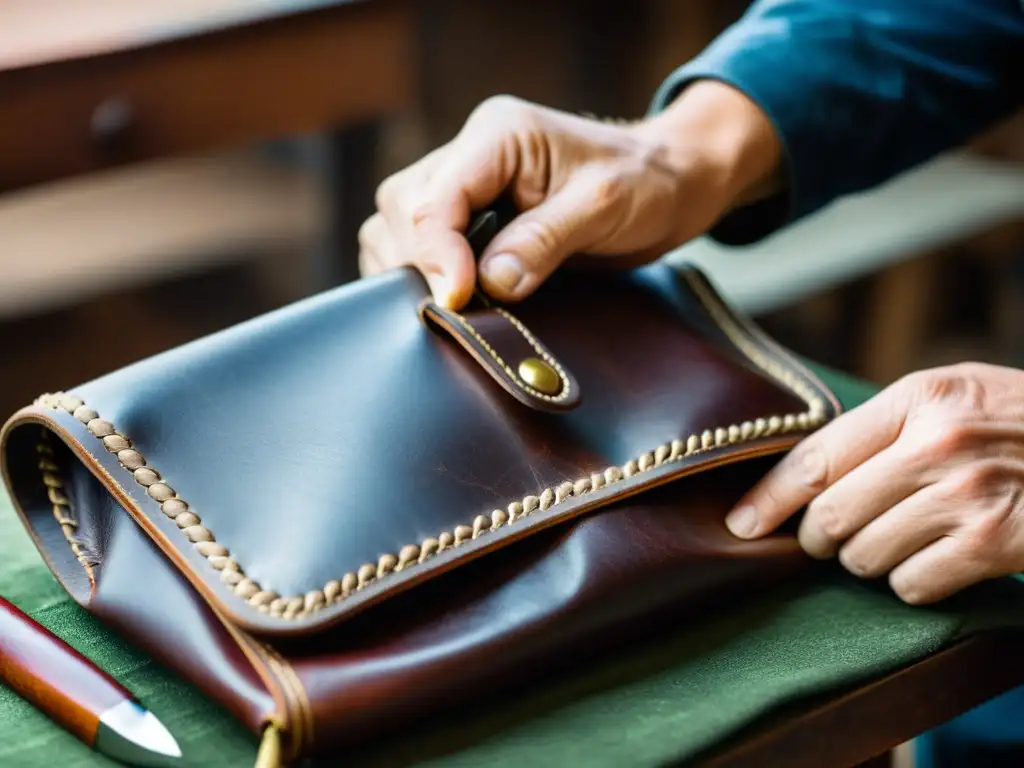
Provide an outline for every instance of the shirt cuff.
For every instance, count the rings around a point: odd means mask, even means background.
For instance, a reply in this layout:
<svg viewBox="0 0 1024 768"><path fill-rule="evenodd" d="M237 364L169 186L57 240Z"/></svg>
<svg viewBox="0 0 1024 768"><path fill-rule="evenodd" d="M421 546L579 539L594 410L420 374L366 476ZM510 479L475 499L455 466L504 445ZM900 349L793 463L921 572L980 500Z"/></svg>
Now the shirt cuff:
<svg viewBox="0 0 1024 768"><path fill-rule="evenodd" d="M687 86L699 80L712 79L725 83L742 92L762 109L773 124L782 141L783 183L782 189L769 197L730 211L707 232L708 237L724 245L743 246L757 242L783 227L798 216L799 202L796 198L791 158L784 129L777 116L773 114L769 103L759 97L759 89L746 78L713 55L705 54L678 69L663 82L653 98L649 114L656 114L667 108Z"/></svg>

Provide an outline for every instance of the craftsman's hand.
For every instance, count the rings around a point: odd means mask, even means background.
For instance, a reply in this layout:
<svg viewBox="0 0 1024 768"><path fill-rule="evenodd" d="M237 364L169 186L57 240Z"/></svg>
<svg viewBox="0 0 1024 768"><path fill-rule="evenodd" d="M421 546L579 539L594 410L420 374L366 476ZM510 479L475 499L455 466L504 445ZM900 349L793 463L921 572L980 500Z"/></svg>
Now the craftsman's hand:
<svg viewBox="0 0 1024 768"><path fill-rule="evenodd" d="M437 302L456 309L468 301L477 283L478 269L464 235L472 213L488 206L504 193L509 193L521 214L494 238L479 260L479 283L490 296L503 301L516 301L532 293L567 257L581 252L631 267L657 258L670 249L704 232L731 204L762 194L779 164L780 144L766 116L741 93L719 82L701 81L691 86L659 116L633 124L614 124L567 114L508 97L495 97L478 106L454 140L383 182L376 194L378 211L360 230L360 269L366 275L411 263L424 274Z"/></svg>
<svg viewBox="0 0 1024 768"><path fill-rule="evenodd" d="M837 556L844 567L857 576L872 578L887 575L893 590L908 604L931 603L982 580L1024 571L1024 371L980 364L965 364L911 374L804 440L737 505L726 521L733 533L746 539L766 535L807 504L798 535L803 548L815 558Z"/></svg>

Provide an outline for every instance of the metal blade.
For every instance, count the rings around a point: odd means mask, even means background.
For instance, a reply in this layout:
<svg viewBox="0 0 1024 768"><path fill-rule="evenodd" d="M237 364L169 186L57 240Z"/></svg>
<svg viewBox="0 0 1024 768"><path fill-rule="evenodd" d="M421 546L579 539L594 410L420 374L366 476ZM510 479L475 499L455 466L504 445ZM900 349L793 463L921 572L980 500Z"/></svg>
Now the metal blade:
<svg viewBox="0 0 1024 768"><path fill-rule="evenodd" d="M126 700L108 710L102 715L94 744L96 750L111 758L132 766L181 766L182 754L177 742L160 721L150 712L134 701Z"/></svg>

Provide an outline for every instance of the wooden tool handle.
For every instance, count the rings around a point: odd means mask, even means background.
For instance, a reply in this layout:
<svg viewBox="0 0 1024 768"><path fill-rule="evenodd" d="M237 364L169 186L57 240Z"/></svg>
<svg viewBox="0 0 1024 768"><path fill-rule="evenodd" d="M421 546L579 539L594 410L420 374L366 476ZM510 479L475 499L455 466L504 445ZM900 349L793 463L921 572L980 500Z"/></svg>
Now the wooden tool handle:
<svg viewBox="0 0 1024 768"><path fill-rule="evenodd" d="M83 656L6 600L0 597L0 680L87 744L93 744L101 714L131 697L130 693Z"/></svg>

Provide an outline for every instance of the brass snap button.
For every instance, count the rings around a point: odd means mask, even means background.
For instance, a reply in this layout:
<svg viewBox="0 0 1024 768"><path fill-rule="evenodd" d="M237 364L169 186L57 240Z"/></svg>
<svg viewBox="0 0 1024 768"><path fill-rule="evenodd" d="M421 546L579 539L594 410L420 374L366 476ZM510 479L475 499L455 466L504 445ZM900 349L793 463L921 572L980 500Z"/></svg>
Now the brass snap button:
<svg viewBox="0 0 1024 768"><path fill-rule="evenodd" d="M556 370L548 363L538 358L527 358L520 362L518 369L518 375L527 385L544 394L554 396L561 390L562 382Z"/></svg>

